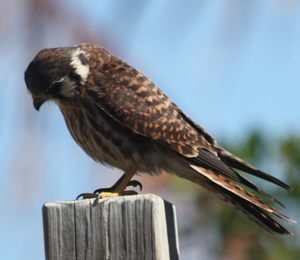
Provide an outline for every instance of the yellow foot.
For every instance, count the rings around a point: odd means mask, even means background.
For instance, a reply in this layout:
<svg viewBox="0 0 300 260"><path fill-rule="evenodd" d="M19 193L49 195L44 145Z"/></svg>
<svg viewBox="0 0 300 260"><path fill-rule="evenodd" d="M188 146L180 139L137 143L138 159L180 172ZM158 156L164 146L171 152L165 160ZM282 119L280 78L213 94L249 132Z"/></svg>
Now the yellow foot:
<svg viewBox="0 0 300 260"><path fill-rule="evenodd" d="M103 192L99 194L99 197L102 198L112 197L116 197L120 196L120 194L115 192Z"/></svg>
<svg viewBox="0 0 300 260"><path fill-rule="evenodd" d="M131 190L127 190L129 191L124 191L120 193L114 192L102 192L99 194L99 198L115 197L121 196L132 195L136 195L137 193L138 192Z"/></svg>
<svg viewBox="0 0 300 260"><path fill-rule="evenodd" d="M137 193L136 191L130 190L118 191L118 187L119 186L115 185L110 188L106 188L100 189L95 190L94 193L83 193L77 196L76 200L77 200L82 197L82 199L98 198L98 199L102 198L113 197L131 195L136 195ZM142 188L142 184L134 179L127 184L126 188L130 186L135 187L139 186L141 192Z"/></svg>

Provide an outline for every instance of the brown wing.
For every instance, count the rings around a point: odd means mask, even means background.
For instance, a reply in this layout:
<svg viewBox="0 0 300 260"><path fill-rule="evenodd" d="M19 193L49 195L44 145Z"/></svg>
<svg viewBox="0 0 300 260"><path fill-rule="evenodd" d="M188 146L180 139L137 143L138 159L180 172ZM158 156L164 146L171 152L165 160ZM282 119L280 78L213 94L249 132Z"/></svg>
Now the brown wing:
<svg viewBox="0 0 300 260"><path fill-rule="evenodd" d="M105 52L96 68L91 74L89 85L95 86L87 89L88 93L107 114L123 125L140 135L156 140L188 158L191 167L194 171L199 173L199 184L206 186L227 203L243 213L251 220L281 234L291 234L266 214L270 214L284 221L292 221L279 212L236 184L240 183L264 195L274 201L279 202L232 169L231 167L240 169L290 190L290 187L279 180L259 170L231 154L216 144L215 140L203 129L189 118L144 75L121 60L100 48L98 53ZM206 178L204 183L202 182L203 178ZM236 181L231 183L230 179ZM94 59L94 64L98 63Z"/></svg>
<svg viewBox="0 0 300 260"><path fill-rule="evenodd" d="M276 178L265 173L236 157L232 155L221 147L217 145L216 141L202 128L189 118L159 89L146 77L140 72L118 58L103 49L94 48L104 55L96 60L102 61L91 74L92 76L90 84L96 86L87 90L94 99L98 97L98 104L104 111L116 120L136 133L151 138L168 146L186 157L191 158L191 162L196 165L205 167L219 172L223 175L232 179L262 193L264 193L254 185L234 171L229 166L240 169L283 187L289 190L290 187Z"/></svg>
<svg viewBox="0 0 300 260"><path fill-rule="evenodd" d="M195 128L188 122L180 109L154 85L151 81L138 71L120 60L116 60L116 62L105 65L101 68L101 72L94 73L93 80L96 86L93 95L99 95L99 104L103 110L115 119L136 133L154 139L167 145L186 157L196 157L198 154L198 148L204 148L211 150L211 143L203 136L199 134L199 129Z"/></svg>

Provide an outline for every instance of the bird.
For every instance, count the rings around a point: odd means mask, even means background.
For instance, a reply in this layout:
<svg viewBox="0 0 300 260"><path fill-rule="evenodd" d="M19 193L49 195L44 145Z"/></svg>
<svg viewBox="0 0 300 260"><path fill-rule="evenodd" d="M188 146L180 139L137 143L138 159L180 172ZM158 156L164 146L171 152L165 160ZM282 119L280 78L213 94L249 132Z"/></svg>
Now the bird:
<svg viewBox="0 0 300 260"><path fill-rule="evenodd" d="M152 175L158 175L164 172L176 175L199 185L207 190L263 229L273 234L294 235L275 220L274 217L284 222L294 222L264 200L268 199L282 206L280 202L251 182L241 172L247 173L277 185L289 191L293 188L278 179L262 171L221 147L210 134L190 118L149 79L145 75L99 45L83 43L75 46L56 48L50 48L41 50L30 63L25 72L25 82L29 91L32 96L34 108L39 111L42 105L47 101L54 101L60 109L65 120L66 125L70 133L78 145L94 160L108 166L121 169L124 173L117 183L110 188L99 190L102 198L134 194L134 191L126 190L128 186L140 186L139 182L132 180L134 175L144 173ZM84 194L85 198L89 198L88 194Z"/></svg>

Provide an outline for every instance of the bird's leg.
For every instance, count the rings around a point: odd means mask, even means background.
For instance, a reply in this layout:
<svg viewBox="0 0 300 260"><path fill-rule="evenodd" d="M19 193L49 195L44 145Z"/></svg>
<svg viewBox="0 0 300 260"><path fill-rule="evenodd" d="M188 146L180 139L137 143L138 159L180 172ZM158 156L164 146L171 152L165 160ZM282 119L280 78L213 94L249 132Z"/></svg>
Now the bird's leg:
<svg viewBox="0 0 300 260"><path fill-rule="evenodd" d="M125 172L119 180L110 188L97 189L94 193L86 193L80 194L77 198L77 199L81 197L84 199L91 198L95 198L99 196L102 198L109 197L115 197L125 195L132 195L137 194L137 192L132 190L126 191L124 190L128 187L131 186L135 187L139 186L141 191L142 187L141 183L135 180L131 180L131 179L136 172L136 168L133 168L130 172Z"/></svg>
<svg viewBox="0 0 300 260"><path fill-rule="evenodd" d="M129 186L134 186L138 185L139 182L135 181L130 182L133 176L136 172L136 168L132 168L132 170L128 172L125 172L121 178L117 181L115 185L114 185L107 191L99 191L101 198L110 197L114 197L122 195L129 195L136 194L136 192L134 191L125 191L126 187Z"/></svg>

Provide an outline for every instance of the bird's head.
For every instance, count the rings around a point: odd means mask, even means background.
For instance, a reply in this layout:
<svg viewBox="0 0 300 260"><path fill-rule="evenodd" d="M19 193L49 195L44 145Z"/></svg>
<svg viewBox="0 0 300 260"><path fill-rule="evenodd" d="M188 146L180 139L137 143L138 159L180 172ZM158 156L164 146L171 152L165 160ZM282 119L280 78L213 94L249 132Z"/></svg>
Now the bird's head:
<svg viewBox="0 0 300 260"><path fill-rule="evenodd" d="M32 95L33 99L33 104L36 110L39 110L43 103L48 100L59 101L72 98L73 97L80 92L81 87L85 85L90 72L90 68L88 63L88 59L84 50L83 50L78 46L73 47L45 49L39 52L30 64L25 72L25 81L28 89Z"/></svg>

